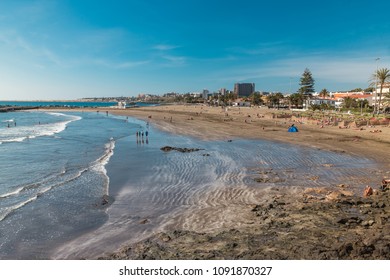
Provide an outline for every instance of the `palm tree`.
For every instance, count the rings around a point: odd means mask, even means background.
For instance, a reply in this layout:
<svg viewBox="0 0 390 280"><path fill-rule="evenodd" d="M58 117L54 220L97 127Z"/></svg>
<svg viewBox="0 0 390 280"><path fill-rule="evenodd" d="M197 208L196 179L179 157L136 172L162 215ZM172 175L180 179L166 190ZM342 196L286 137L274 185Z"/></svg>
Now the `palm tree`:
<svg viewBox="0 0 390 280"><path fill-rule="evenodd" d="M382 95L382 91L384 86L386 83L390 83L390 70L386 68L381 68L377 70L376 70L373 75L371 80L373 81L371 85L378 83L380 88L379 97L379 101L377 110L379 111L380 109ZM376 107L374 104L374 112L376 111ZM375 90L377 91L377 87ZM376 105L376 101L375 99L375 103Z"/></svg>
<svg viewBox="0 0 390 280"><path fill-rule="evenodd" d="M261 94L257 92L253 92L255 93L252 93L249 97L252 103L252 104L257 105L261 105L263 102Z"/></svg>
<svg viewBox="0 0 390 280"><path fill-rule="evenodd" d="M319 94L320 97L325 98L329 96L329 93L327 89L325 87L324 90L323 88Z"/></svg>
<svg viewBox="0 0 390 280"><path fill-rule="evenodd" d="M343 101L343 107L349 109L349 108L353 108L356 104L356 102L353 98L349 97L345 97Z"/></svg>
<svg viewBox="0 0 390 280"><path fill-rule="evenodd" d="M277 93L269 95L268 100L270 104L273 108L276 104L278 109L279 108L280 102L280 100L284 98L283 94L281 93Z"/></svg>

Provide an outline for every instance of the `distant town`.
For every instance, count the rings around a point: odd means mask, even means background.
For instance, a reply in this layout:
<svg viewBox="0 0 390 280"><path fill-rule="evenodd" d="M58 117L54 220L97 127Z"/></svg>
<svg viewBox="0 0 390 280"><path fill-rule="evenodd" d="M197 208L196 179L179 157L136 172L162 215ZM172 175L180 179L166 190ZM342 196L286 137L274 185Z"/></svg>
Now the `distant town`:
<svg viewBox="0 0 390 280"><path fill-rule="evenodd" d="M359 111L364 112L372 112L374 106L378 106L378 110L386 111L390 111L390 95L389 91L390 83L386 83L382 88L382 93L379 95L379 88L371 87L364 89L358 88L345 91L330 92L324 89L319 92L302 91L297 93L289 93L273 92L255 91L255 83L236 83L233 90L229 90L225 88L212 92L206 89L200 92L177 93L173 92L166 93L162 95L146 94L140 94L135 97L127 97L123 96L117 97L109 97L83 98L82 101L105 102L118 102L118 107L132 107L136 102L157 103L205 103L211 106L267 106L270 108L283 108L309 110L323 110L342 109Z"/></svg>

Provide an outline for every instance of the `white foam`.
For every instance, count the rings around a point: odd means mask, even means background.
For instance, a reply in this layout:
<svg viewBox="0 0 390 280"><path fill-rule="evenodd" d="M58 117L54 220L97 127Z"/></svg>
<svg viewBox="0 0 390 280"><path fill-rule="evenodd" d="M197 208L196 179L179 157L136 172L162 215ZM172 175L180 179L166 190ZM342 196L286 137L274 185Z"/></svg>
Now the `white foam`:
<svg viewBox="0 0 390 280"><path fill-rule="evenodd" d="M67 125L71 122L76 121L82 119L79 116L67 115L59 113L55 113L49 112L47 114L69 118L66 120L54 123L34 125L30 126L21 126L3 129L0 130L0 143L18 142L22 142L28 139L33 139L39 137L47 136L51 136L59 133L66 129Z"/></svg>
<svg viewBox="0 0 390 280"><path fill-rule="evenodd" d="M0 212L0 221L4 220L9 214L16 210L33 201L37 199L38 197L38 195L35 196L30 198L25 201L21 202L18 204L14 205L10 207L5 208L4 210Z"/></svg>
<svg viewBox="0 0 390 280"><path fill-rule="evenodd" d="M105 167L114 153L115 145L115 140L112 138L110 138L110 142L106 143L105 148L106 148L105 153L92 164L91 169L104 175L105 176L107 181L106 186L106 194L108 195L109 178L107 175L107 171Z"/></svg>
<svg viewBox="0 0 390 280"><path fill-rule="evenodd" d="M0 198L4 198L18 194L24 189L24 187L20 187L22 188L19 188L15 190L4 194L0 194Z"/></svg>

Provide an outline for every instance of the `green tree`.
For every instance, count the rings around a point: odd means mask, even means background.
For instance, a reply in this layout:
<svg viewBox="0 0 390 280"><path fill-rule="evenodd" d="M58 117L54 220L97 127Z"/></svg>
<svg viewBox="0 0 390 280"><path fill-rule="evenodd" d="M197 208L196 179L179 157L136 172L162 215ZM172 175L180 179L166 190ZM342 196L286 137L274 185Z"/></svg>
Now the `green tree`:
<svg viewBox="0 0 390 280"><path fill-rule="evenodd" d="M390 70L386 68L381 68L377 70L376 70L373 75L371 80L372 80L371 86L372 85L379 85L379 94L377 93L378 94L379 98L377 109L375 105L377 104L376 100L375 99L374 112L380 110L380 108L383 88L386 83L390 83ZM377 88L376 91L377 92Z"/></svg>
<svg viewBox="0 0 390 280"><path fill-rule="evenodd" d="M352 108L356 108L357 107L357 103L356 100L350 97L345 97L343 101L343 107L348 109Z"/></svg>
<svg viewBox="0 0 390 280"><path fill-rule="evenodd" d="M320 109L324 111L324 110L328 110L333 108L335 108L330 105L325 103L323 103L320 105Z"/></svg>
<svg viewBox="0 0 390 280"><path fill-rule="evenodd" d="M324 90L323 88L319 94L320 97L324 98L329 97L329 91L328 90L324 88Z"/></svg>
<svg viewBox="0 0 390 280"><path fill-rule="evenodd" d="M364 88L364 92L371 92L371 93L375 90L374 87L369 87L365 89Z"/></svg>
<svg viewBox="0 0 390 280"><path fill-rule="evenodd" d="M350 92L361 92L364 90L361 88L357 88L350 90Z"/></svg>
<svg viewBox="0 0 390 280"><path fill-rule="evenodd" d="M367 99L358 99L356 103L356 107L358 108L362 108L361 109L362 112L364 107L366 109L369 105L369 103Z"/></svg>
<svg viewBox="0 0 390 280"><path fill-rule="evenodd" d="M303 94L299 93L294 93L289 96L290 104L293 106L298 107L302 106L304 101L304 97Z"/></svg>
<svg viewBox="0 0 390 280"><path fill-rule="evenodd" d="M263 102L261 94L257 92L253 93L250 97L250 99L253 105L259 105L263 104Z"/></svg>
<svg viewBox="0 0 390 280"><path fill-rule="evenodd" d="M220 96L220 101L225 105L229 104L228 103L228 95L226 94Z"/></svg>
<svg viewBox="0 0 390 280"><path fill-rule="evenodd" d="M284 97L282 93L273 93L275 94L271 94L268 98L268 101L270 106L275 107L276 104L278 108L280 103L280 102Z"/></svg>
<svg viewBox="0 0 390 280"><path fill-rule="evenodd" d="M321 110L321 106L317 104L312 104L311 103L310 108L312 111Z"/></svg>
<svg viewBox="0 0 390 280"><path fill-rule="evenodd" d="M237 99L237 97L234 93L230 92L229 93L225 93L227 94L221 96L220 99L225 105L229 105L230 104Z"/></svg>
<svg viewBox="0 0 390 280"><path fill-rule="evenodd" d="M315 92L314 87L315 80L313 79L312 74L308 68L307 67L304 71L300 80L300 86L301 86L298 91L298 93L300 93L304 95L305 96L310 96Z"/></svg>

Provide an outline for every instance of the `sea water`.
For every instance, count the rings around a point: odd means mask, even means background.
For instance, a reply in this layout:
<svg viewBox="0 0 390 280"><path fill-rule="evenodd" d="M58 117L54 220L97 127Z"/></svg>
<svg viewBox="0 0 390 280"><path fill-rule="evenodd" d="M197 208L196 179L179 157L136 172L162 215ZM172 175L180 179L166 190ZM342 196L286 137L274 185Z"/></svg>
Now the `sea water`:
<svg viewBox="0 0 390 280"><path fill-rule="evenodd" d="M28 111L0 113L0 259L91 258L108 251L113 251L126 241L138 241L160 230L173 217L194 205L207 203L208 193L216 188L233 188L240 186L259 188L273 186L285 187L294 186L332 186L350 177L359 188L376 180L370 175L376 164L367 159L341 154L260 140L206 141L159 131L147 122L125 117L109 115L104 112L70 112L64 113ZM166 145L185 148L197 148L202 149L193 153L164 152L159 149ZM270 173L281 180L258 183L255 178ZM144 136L136 137L136 132L143 132ZM217 199L211 203L219 203Z"/></svg>
<svg viewBox="0 0 390 280"><path fill-rule="evenodd" d="M29 112L13 112L0 114L0 258L46 258L53 244L64 242L77 232L87 231L105 221L107 215L98 206L103 196L108 193L109 179L106 174L105 166L114 152L115 141L132 133L138 125L124 120L106 116L106 114L90 114L78 113L66 114L50 112L27 111Z"/></svg>

